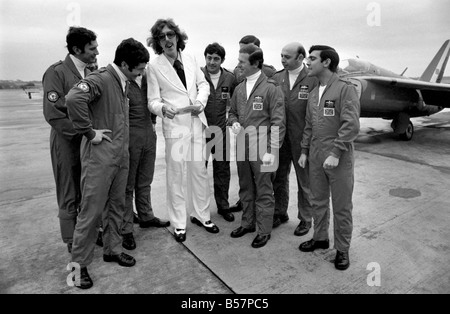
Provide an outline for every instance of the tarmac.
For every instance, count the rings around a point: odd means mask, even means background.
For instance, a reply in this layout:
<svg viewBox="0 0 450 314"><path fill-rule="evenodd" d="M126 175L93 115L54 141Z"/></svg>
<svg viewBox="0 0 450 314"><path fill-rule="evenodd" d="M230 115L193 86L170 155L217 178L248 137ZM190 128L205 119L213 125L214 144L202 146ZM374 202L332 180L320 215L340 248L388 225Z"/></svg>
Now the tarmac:
<svg viewBox="0 0 450 314"><path fill-rule="evenodd" d="M88 268L95 285L92 289L84 291L68 286L66 280L70 273L66 268L71 258L60 238L54 182L51 166L49 148L50 127L42 116L42 95L33 94L31 101L23 91L0 91L0 294L256 294L419 294L450 293L450 199L448 195L450 184L450 109L429 117L412 119L416 129L413 141L401 142L389 127L390 122L379 119L361 119L361 132L356 144L356 155L352 245L350 253L351 265L347 271L336 271L332 262L334 258L332 222L330 226L330 249L304 253L298 250L299 243L311 239L312 233L298 238L293 233L297 225L295 172L291 173L289 221L273 231L271 239L265 247L256 250L250 246L255 234L250 234L238 239L232 239L229 233L240 225L241 213L235 213L236 221L229 223L218 215L212 192L211 211L213 220L221 230L219 234L211 234L188 221L186 242L181 244L174 241L172 227L160 229L142 229L135 225L136 250L128 253L136 257L137 263L132 269L102 262L102 248L96 247L94 262ZM152 202L156 216L167 219L165 181L164 140L161 131L161 122L158 118L158 145L155 176L152 186ZM238 181L235 163L233 161L230 194L231 205L238 199ZM212 190L212 169L209 170Z"/></svg>

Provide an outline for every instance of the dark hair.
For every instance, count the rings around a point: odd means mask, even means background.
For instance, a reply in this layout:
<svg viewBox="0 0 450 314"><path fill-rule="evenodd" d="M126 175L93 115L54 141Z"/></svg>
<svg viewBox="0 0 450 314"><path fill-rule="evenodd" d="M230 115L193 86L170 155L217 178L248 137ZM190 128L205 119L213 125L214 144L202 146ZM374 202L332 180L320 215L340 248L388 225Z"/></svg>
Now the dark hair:
<svg viewBox="0 0 450 314"><path fill-rule="evenodd" d="M163 49L158 38L158 36L162 34L162 29L167 25L171 30L175 32L177 37L177 49L184 50L186 45L186 41L188 37L185 32L181 31L178 25L176 25L173 19L158 19L155 23L150 30L150 37L147 38L147 45L153 48L154 52L159 55L163 53Z"/></svg>
<svg viewBox="0 0 450 314"><path fill-rule="evenodd" d="M221 57L222 61L226 60L225 59L225 55L226 53L224 47L219 44L215 42L216 43L209 44L206 48L204 52L204 54L205 58L207 54L209 54L211 55L215 53Z"/></svg>
<svg viewBox="0 0 450 314"><path fill-rule="evenodd" d="M242 37L240 41L239 40L239 44L254 44L258 47L260 47L260 40L256 37L253 35L247 35L243 37Z"/></svg>
<svg viewBox="0 0 450 314"><path fill-rule="evenodd" d="M337 72L337 68L340 60L339 57L338 53L336 52L334 48L328 46L320 45L315 45L310 48L309 53L313 51L320 51L320 55L321 61L325 61L326 59L330 59L330 63L329 70L333 72Z"/></svg>
<svg viewBox="0 0 450 314"><path fill-rule="evenodd" d="M300 45L297 51L298 54L301 55L299 54L303 55L303 58L306 58L306 52L304 47L302 46L304 45Z"/></svg>
<svg viewBox="0 0 450 314"><path fill-rule="evenodd" d="M75 54L74 50L73 49L74 46L78 48L82 51L84 52L85 46L93 41L95 41L97 37L95 33L92 31L82 27L73 27L73 26L69 28L66 38L67 48L70 54Z"/></svg>
<svg viewBox="0 0 450 314"><path fill-rule="evenodd" d="M117 48L115 54L114 64L120 67L122 62L126 62L129 67L130 72L141 63L147 63L149 60L149 53L143 44L138 41L134 40L133 38L129 38L122 41Z"/></svg>
<svg viewBox="0 0 450 314"><path fill-rule="evenodd" d="M263 63L264 63L263 52L259 47L254 44L247 44L242 47L239 51L239 53L242 53L249 54L249 61L251 65L254 65L256 61L257 62L259 63L258 66L259 69L262 69Z"/></svg>

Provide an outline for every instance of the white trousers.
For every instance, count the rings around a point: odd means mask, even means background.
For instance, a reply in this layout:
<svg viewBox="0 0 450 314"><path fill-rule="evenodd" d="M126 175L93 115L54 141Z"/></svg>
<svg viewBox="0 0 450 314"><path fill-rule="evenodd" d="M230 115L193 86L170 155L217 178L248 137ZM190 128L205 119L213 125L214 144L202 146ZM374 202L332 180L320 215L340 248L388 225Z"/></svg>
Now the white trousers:
<svg viewBox="0 0 450 314"><path fill-rule="evenodd" d="M210 191L209 180L205 162L205 138L203 135L203 125L199 118L192 116L191 123L191 128L181 127L177 130L173 130L172 134L180 134L178 138L165 138L166 150L166 171L167 203L169 218L174 229L186 229L187 219L188 214L195 217L201 221L205 222L210 220L210 213L209 209L210 201Z"/></svg>

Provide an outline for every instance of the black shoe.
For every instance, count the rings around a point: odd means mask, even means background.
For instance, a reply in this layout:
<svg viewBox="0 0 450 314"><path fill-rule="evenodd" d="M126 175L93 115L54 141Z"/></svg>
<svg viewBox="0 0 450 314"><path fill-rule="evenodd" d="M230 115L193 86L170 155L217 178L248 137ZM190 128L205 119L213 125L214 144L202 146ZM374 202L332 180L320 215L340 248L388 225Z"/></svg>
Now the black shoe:
<svg viewBox="0 0 450 314"><path fill-rule="evenodd" d="M140 222L140 220L137 214L135 213L133 213L133 223L135 224L139 224Z"/></svg>
<svg viewBox="0 0 450 314"><path fill-rule="evenodd" d="M177 242L184 242L186 239L186 231L183 229L175 229L174 234L174 236Z"/></svg>
<svg viewBox="0 0 450 314"><path fill-rule="evenodd" d="M303 243L299 246L299 250L303 252L312 252L317 249L328 249L329 247L329 240L317 241L316 241L313 239L310 240Z"/></svg>
<svg viewBox="0 0 450 314"><path fill-rule="evenodd" d="M222 216L226 221L231 222L235 220L235 218L233 214L228 210L222 209L218 209L218 214Z"/></svg>
<svg viewBox="0 0 450 314"><path fill-rule="evenodd" d="M289 220L289 216L287 214L285 215L281 215L275 214L273 220L273 228L277 228L278 227L282 224L287 222Z"/></svg>
<svg viewBox="0 0 450 314"><path fill-rule="evenodd" d="M242 211L243 207L242 209L242 204L241 200L238 200L236 204L229 207L229 211L232 212L237 212Z"/></svg>
<svg viewBox="0 0 450 314"><path fill-rule="evenodd" d="M97 245L101 247L103 247L103 233L104 232L100 231L99 230L98 235L96 242L96 246Z"/></svg>
<svg viewBox="0 0 450 314"><path fill-rule="evenodd" d="M256 228L254 228L248 229L241 226L231 232L231 237L234 238L238 238L243 236L248 233L251 233L256 231Z"/></svg>
<svg viewBox="0 0 450 314"><path fill-rule="evenodd" d="M285 223L289 220L289 216L286 214L284 215L278 215L279 219L280 219L281 223Z"/></svg>
<svg viewBox="0 0 450 314"><path fill-rule="evenodd" d="M124 234L122 235L123 239L122 244L123 248L127 249L128 250L132 250L136 249L136 243L134 238L133 233L127 233L129 234Z"/></svg>
<svg viewBox="0 0 450 314"><path fill-rule="evenodd" d="M192 223L196 224L201 227L204 227L206 230L207 231L211 233L219 233L220 230L219 229L211 220L208 221L204 224L201 222L196 218L192 216L191 215L190 219Z"/></svg>
<svg viewBox="0 0 450 314"><path fill-rule="evenodd" d="M349 268L350 264L349 255L348 250L347 252L337 251L335 260L334 265L335 263L335 268L339 270L345 270Z"/></svg>
<svg viewBox="0 0 450 314"><path fill-rule="evenodd" d="M103 260L106 262L117 262L120 266L127 267L131 267L135 265L136 264L136 260L131 256L127 254L123 253L119 254L121 255L103 255Z"/></svg>
<svg viewBox="0 0 450 314"><path fill-rule="evenodd" d="M93 286L93 282L89 275L86 267L84 267L80 269L80 280L79 284L75 283L75 286L80 289L88 289L92 287Z"/></svg>
<svg viewBox="0 0 450 314"><path fill-rule="evenodd" d="M251 245L254 248L260 248L266 245L271 236L270 234L266 235L259 235L259 233L253 241Z"/></svg>
<svg viewBox="0 0 450 314"><path fill-rule="evenodd" d="M67 248L69 253L73 252L72 251L72 243L67 243Z"/></svg>
<svg viewBox="0 0 450 314"><path fill-rule="evenodd" d="M139 226L142 228L147 228L151 227L162 228L171 226L169 221L162 220L156 217L154 217L154 218L148 221L141 221L139 222Z"/></svg>
<svg viewBox="0 0 450 314"><path fill-rule="evenodd" d="M281 225L281 221L279 217L278 216L274 216L273 221L273 227L272 225L273 229L274 229L280 226Z"/></svg>
<svg viewBox="0 0 450 314"><path fill-rule="evenodd" d="M295 236L301 236L306 235L309 231L311 227L312 223L311 222L301 221L295 230L294 233Z"/></svg>

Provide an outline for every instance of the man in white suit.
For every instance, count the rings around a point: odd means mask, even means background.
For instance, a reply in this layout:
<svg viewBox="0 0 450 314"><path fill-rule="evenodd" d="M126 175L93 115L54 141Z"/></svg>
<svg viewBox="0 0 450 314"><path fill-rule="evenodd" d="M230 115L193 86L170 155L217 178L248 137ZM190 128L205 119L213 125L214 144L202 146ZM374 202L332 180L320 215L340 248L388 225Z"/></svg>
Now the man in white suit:
<svg viewBox="0 0 450 314"><path fill-rule="evenodd" d="M174 234L177 241L182 243L186 238L187 213L191 215L191 222L203 227L209 232L218 233L220 229L210 220L210 192L209 181L204 158L205 143L204 130L207 125L206 117L203 112L210 92L210 87L195 59L183 52L187 35L176 25L172 19L158 19L151 29L151 35L147 41L158 56L152 60L147 70L148 86L148 107L151 112L162 118L162 124L166 147L166 166L167 202L169 217L174 228Z"/></svg>

